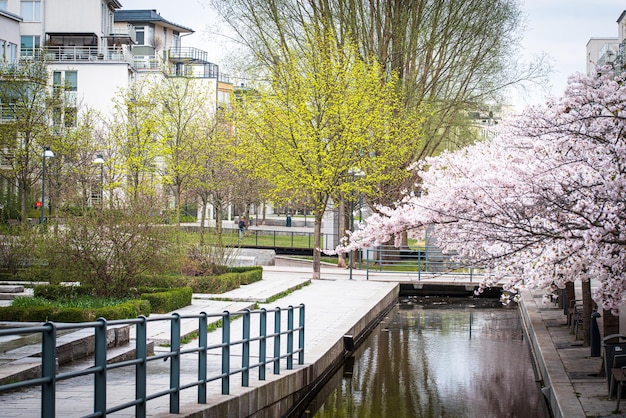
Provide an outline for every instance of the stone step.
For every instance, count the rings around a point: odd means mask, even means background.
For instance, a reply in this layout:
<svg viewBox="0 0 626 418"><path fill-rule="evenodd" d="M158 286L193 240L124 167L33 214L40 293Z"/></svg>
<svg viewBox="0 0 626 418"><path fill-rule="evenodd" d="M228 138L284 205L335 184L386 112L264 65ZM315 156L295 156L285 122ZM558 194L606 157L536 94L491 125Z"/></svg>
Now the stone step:
<svg viewBox="0 0 626 418"><path fill-rule="evenodd" d="M41 372L41 343L35 343L26 345L0 353L0 384L4 384L39 377ZM81 360L93 355L94 347L94 332L92 328L88 328L65 334L57 337L57 367ZM120 361L134 356L135 348L130 342L130 325L112 326L107 329L107 362ZM153 343L148 346L149 353L153 353Z"/></svg>

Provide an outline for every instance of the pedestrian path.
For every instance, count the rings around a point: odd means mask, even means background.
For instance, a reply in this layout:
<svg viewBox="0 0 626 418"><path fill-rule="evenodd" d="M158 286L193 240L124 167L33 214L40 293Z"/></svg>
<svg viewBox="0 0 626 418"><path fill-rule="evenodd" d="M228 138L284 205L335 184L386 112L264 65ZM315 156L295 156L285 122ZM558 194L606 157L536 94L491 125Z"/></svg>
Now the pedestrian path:
<svg viewBox="0 0 626 418"><path fill-rule="evenodd" d="M623 402L620 413L615 411L616 399L609 400L606 376L602 376L603 364L603 357L591 357L591 348L583 346L583 342L573 334L562 309L555 303L546 302L541 291L524 291L524 304L533 327L531 340L536 346L535 358L544 368L540 377L546 386L543 390L545 396L553 399L559 410L555 412L554 417L575 418L594 417L598 418L619 417L626 417L626 409Z"/></svg>
<svg viewBox="0 0 626 418"><path fill-rule="evenodd" d="M370 274L368 281L363 270L354 270L350 281L348 270L323 265L321 280L311 280L311 266L293 263L287 266L264 267L263 280L220 295L194 294L192 305L177 311L180 315L206 313L237 312L245 309L285 307L304 304L306 308L305 365L312 364L331 350L349 329L396 287L398 282L414 282L415 277L380 273ZM570 418L626 416L626 402L621 402L622 414L615 411L616 399L609 400L606 377L600 376L603 365L601 357L591 357L590 348L582 345L570 331L563 311L554 304L544 302L540 291L525 291L524 306L528 313L535 359L546 364L539 376L549 386L543 389L545 395L554 399L558 407L554 416ZM74 417L88 415L93 407L93 378L85 378L58 383L57 417ZM4 417L39 417L40 390L25 390L17 392L0 395L0 415ZM108 381L108 403L115 403L132 399L134 372L109 372ZM149 389L163 390L169 387L169 376L166 362L159 362L152 367ZM149 327L149 340L156 342L155 353L169 351L169 325ZM169 414L167 396L149 401L148 417L184 416ZM196 391L186 390L181 393L182 413L199 412L203 408L196 403ZM182 378L192 380L196 378L196 368L189 362L181 362ZM219 381L207 386L211 403L226 397L220 393ZM210 356L208 373L219 373L219 361ZM209 336L209 344L218 344L222 335L218 332L211 332ZM234 338L239 338L241 327L236 319L231 325ZM245 391L235 381L229 399ZM197 329L197 323L183 324L183 334ZM116 412L115 417L133 417L133 412ZM233 350L233 358L238 358L240 351ZM250 386L263 384L256 379ZM84 363L76 363L74 367L85 367ZM271 370L267 379L271 383Z"/></svg>
<svg viewBox="0 0 626 418"><path fill-rule="evenodd" d="M200 312L220 313L224 310L235 312L242 306L270 309L304 304L306 308L305 363L304 367L313 363L332 349L342 339L344 334L353 327L397 287L397 283L356 280L348 280L347 272L337 275L334 268L324 280L311 280L311 268L268 268L264 271L263 280L246 286L242 289L220 295L222 299L240 299L249 298L253 301L211 300L208 295L196 295L191 306L176 311L181 315ZM74 417L88 415L93 409L93 377L82 377L57 383L56 417ZM3 417L39 417L40 395L39 388L0 395L0 409ZM121 369L116 369L107 373L107 405L131 401L134 393L134 372ZM166 390L170 383L168 362L150 362L150 377L148 383L148 393ZM148 326L149 339L156 339L155 352L169 351L168 342L169 336L164 327L151 330L152 322ZM168 416L169 397L165 396L148 401L148 415L153 417ZM187 412L201 410L197 402L195 389L181 391L181 408ZM194 361L181 361L181 383L197 380L197 367ZM233 398L222 395L219 380L208 385L208 398L214 400ZM220 375L220 360L211 356L208 363L208 374ZM231 323L232 339L241 338L241 321L237 319ZM221 332L210 332L208 345L221 343ZM90 366L92 360L77 363L62 371L69 371ZM134 416L132 408L111 415L117 417L130 417ZM282 289L283 298L267 303L278 289ZM243 390L236 378L230 393L235 394ZM259 385L258 377L251 374L251 386ZM236 349L230 354L236 359L240 353ZM268 370L268 382L272 381L272 372ZM197 341L187 343L197 346ZM270 345L267 352L273 352Z"/></svg>

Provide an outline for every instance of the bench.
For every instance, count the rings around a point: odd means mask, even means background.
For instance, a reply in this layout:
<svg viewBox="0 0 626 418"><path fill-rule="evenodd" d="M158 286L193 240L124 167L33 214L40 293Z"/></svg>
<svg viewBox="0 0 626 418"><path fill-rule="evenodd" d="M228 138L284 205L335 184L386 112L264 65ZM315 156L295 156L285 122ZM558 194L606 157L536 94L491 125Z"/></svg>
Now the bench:
<svg viewBox="0 0 626 418"><path fill-rule="evenodd" d="M612 375L611 388L609 395L609 401L611 396L614 383L617 383L617 395L616 412L619 413L620 401L621 401L623 384L626 382L626 374L624 368L612 368L611 371Z"/></svg>

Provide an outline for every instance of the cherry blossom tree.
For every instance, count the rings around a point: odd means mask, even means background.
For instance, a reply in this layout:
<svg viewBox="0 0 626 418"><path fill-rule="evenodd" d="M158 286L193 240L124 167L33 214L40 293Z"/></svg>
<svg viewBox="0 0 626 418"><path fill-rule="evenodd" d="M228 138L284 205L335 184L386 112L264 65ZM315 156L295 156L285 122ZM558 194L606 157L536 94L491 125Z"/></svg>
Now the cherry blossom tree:
<svg viewBox="0 0 626 418"><path fill-rule="evenodd" d="M414 168L421 180L419 194L408 194L393 207L380 207L380 213L368 218L362 228L349 236L337 251L346 251L383 243L395 236L398 243L402 232L420 232L428 225L435 225L435 238L444 251L456 251L461 259L486 266L487 272L481 288L503 279L507 292L514 294L522 287L549 289L565 287L566 283L582 280L584 290L592 279L598 284L592 298L604 308L616 312L623 303L626 290L625 272L626 266L626 78L609 73L596 77L573 75L562 98L549 100L545 105L528 108L503 128L497 138L426 160Z"/></svg>

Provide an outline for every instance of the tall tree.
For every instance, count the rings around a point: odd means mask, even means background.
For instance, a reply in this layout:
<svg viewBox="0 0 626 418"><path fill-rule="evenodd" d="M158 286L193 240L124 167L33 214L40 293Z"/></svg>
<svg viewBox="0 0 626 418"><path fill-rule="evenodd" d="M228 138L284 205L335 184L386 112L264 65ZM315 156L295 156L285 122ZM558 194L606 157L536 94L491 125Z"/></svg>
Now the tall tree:
<svg viewBox="0 0 626 418"><path fill-rule="evenodd" d="M8 168L0 171L0 175L16 186L20 201L20 212L22 221L26 221L29 199L34 199L31 188L39 181L42 171L43 146L49 146L50 139L53 134L49 105L55 102L48 85L48 68L43 58L20 62L16 65L0 66L0 103L2 103L2 116L3 121L0 125L0 155Z"/></svg>
<svg viewBox="0 0 626 418"><path fill-rule="evenodd" d="M382 67L375 62L367 63L360 58L351 44L338 45L327 33L306 30L308 47L298 53L292 53L286 61L274 67L270 86L259 86L256 97L250 96L242 102L237 114L237 131L245 151L239 156L255 174L270 181L283 195L310 196L315 215L313 278L320 278L321 220L331 199L355 190L373 192L378 184L391 178L400 181L403 173L389 169L405 162L410 152L406 138L419 128L419 118L409 127L402 115L402 107L397 94L397 81L393 76L383 82L386 76ZM356 170L366 173L364 177L349 175Z"/></svg>
<svg viewBox="0 0 626 418"><path fill-rule="evenodd" d="M424 135L413 138L413 153L400 170L425 157L440 152L446 144L463 145L475 140L475 132L468 123L467 112L481 110L487 105L500 102L503 94L512 86L525 82L545 81L546 65L542 60L524 65L518 62L519 39L522 16L518 2L513 0L304 0L237 0L226 2L212 0L215 10L229 22L241 43L256 60L247 60L268 70L289 57L295 51L304 51L308 46L305 34L308 26L332 34L338 44L350 42L358 46L362 59L378 61L390 73L395 73L400 79L399 87L403 90L404 104L407 109L427 108L431 111L423 127ZM377 200L389 203L399 197L399 192L412 186L411 181L380 183L385 190Z"/></svg>
<svg viewBox="0 0 626 418"><path fill-rule="evenodd" d="M194 143L199 140L198 134L205 130L214 116L215 106L215 90L208 84L203 83L204 80L190 77L166 77L162 82L153 86L152 97L161 107L161 111L155 121L159 143L159 152L162 162L159 166L165 184L171 188L174 200L176 223L180 224L181 201L184 191L191 187L194 173L201 168L194 163Z"/></svg>

